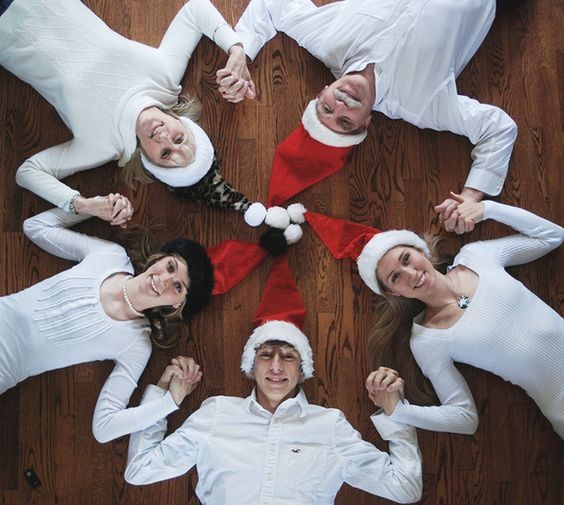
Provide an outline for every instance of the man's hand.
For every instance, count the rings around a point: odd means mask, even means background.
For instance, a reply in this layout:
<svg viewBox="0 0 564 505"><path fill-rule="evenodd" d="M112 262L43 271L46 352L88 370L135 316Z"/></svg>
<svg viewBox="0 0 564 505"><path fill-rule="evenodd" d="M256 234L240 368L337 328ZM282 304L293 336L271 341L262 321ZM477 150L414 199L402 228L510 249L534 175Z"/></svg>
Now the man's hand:
<svg viewBox="0 0 564 505"><path fill-rule="evenodd" d="M126 229L127 223L131 220L134 210L132 205L128 198L118 193L110 193L109 195L103 196L98 196L90 198L79 196L74 200L74 207L77 212L92 215L110 223L112 225L116 225Z"/></svg>
<svg viewBox="0 0 564 505"><path fill-rule="evenodd" d="M229 48L229 57L227 62L225 68L218 70L216 74L216 81L221 96L231 103L236 103L241 101L246 98L252 101L256 96L256 91L247 66L246 56L243 49L240 45L236 44Z"/></svg>
<svg viewBox="0 0 564 505"><path fill-rule="evenodd" d="M435 211L439 214L439 218L445 230L459 234L471 232L478 221L474 221L468 212L461 213L459 207L460 204L471 200L475 203L480 202L483 197L483 193L474 189L464 187L460 195L451 192L450 197L446 199L440 204L435 207Z"/></svg>
<svg viewBox="0 0 564 505"><path fill-rule="evenodd" d="M379 367L378 370L371 372L366 380L366 388L370 398L377 407L383 408L386 415L391 415L399 401L403 399L404 380L399 377L398 371L385 367Z"/></svg>

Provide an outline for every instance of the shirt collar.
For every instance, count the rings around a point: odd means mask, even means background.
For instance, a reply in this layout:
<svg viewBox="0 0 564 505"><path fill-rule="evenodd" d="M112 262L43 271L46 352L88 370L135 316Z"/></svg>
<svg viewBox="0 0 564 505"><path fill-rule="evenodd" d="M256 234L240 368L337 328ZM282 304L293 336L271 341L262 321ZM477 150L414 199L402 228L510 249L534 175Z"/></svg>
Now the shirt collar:
<svg viewBox="0 0 564 505"><path fill-rule="evenodd" d="M308 411L309 403L305 394L305 393L301 387L296 397L285 400L277 409L275 414L290 418L293 414L299 417L305 417ZM256 388L253 388L253 390L249 396L244 400L245 409L250 413L256 415L263 414L270 416L274 415L272 414L261 406L256 397Z"/></svg>

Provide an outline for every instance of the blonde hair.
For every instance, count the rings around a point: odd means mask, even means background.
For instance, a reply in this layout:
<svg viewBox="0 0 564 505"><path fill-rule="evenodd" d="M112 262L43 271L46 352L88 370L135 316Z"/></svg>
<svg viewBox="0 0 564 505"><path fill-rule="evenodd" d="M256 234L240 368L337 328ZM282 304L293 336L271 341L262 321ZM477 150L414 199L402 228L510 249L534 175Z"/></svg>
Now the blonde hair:
<svg viewBox="0 0 564 505"><path fill-rule="evenodd" d="M371 369L375 369L382 365L389 366L397 370L406 383L406 397L411 401L417 404L428 405L437 403L437 398L431 383L423 374L410 350L411 329L415 316L425 309L425 305L418 300L388 295L384 287L383 294L377 303L375 315L376 320L368 336L368 353ZM425 234L423 238L429 249L430 253L429 260L438 271L445 270L446 258L439 254L439 244L443 238Z"/></svg>
<svg viewBox="0 0 564 505"><path fill-rule="evenodd" d="M148 175L143 165L141 158L142 146L138 143L137 148L130 159L122 169L124 183L131 189L135 189L136 181L145 184L151 183L155 180ZM166 113L177 118L180 116L186 117L197 122L201 114L202 106L200 100L196 97L191 97L183 95L179 95L177 103L171 107L162 110Z"/></svg>

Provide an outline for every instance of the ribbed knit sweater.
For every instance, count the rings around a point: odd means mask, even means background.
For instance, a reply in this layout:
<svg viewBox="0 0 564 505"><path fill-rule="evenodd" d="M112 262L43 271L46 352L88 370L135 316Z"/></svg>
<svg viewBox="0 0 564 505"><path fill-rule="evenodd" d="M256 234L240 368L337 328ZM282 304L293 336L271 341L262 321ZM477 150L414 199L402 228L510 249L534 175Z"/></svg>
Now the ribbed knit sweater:
<svg viewBox="0 0 564 505"><path fill-rule="evenodd" d="M449 329L427 328L421 325L422 313L415 320L412 328L411 349L424 374L430 379L441 402L440 406L425 407L399 403L392 416L393 420L432 430L471 434L476 430L478 422L477 411L468 385L455 366L454 362L469 364L491 372L523 388L550 421L560 437L564 439L564 319L521 283L506 272L505 267L531 262L558 247L564 239L564 229L525 210L493 202L486 201L484 219L492 219L510 226L521 234L493 240L475 242L464 246L456 257L451 268L462 264L479 275L479 283L470 305L460 319Z"/></svg>
<svg viewBox="0 0 564 505"><path fill-rule="evenodd" d="M154 401L135 408L126 407L151 354L150 329L146 319L116 321L105 313L100 302L100 286L104 280L116 273L133 273L133 267L124 249L116 244L65 229L87 218L64 212L59 209L54 209L25 220L24 229L29 238L45 250L60 257L80 263L73 267L17 293L0 298L0 394L28 377L47 371L85 362L112 359L115 363L115 367L103 386L95 408L92 431L98 441L104 442L148 427L178 408L169 393Z"/></svg>

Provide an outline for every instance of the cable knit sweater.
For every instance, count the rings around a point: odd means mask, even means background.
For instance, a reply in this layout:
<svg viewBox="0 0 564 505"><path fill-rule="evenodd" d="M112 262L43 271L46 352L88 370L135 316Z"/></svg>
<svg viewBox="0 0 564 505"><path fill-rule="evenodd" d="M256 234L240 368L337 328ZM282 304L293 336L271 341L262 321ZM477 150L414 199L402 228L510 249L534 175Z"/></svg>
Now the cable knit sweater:
<svg viewBox="0 0 564 505"><path fill-rule="evenodd" d="M530 262L557 248L564 239L564 229L525 210L493 202L486 201L484 219L492 219L510 226L521 234L490 240L471 243L461 249L451 268L463 265L479 274L479 284L471 303L461 318L449 329L426 328L420 324L421 315L415 319L412 329L411 349L424 374L431 380L442 406L424 407L399 403L391 417L394 420L427 429L471 434L475 431L478 423L476 407L467 384L454 365L455 361L472 365L491 372L523 388L550 421L560 437L564 439L564 319L522 284L505 271L506 267Z"/></svg>
<svg viewBox="0 0 564 505"><path fill-rule="evenodd" d="M158 49L125 38L114 32L79 0L16 0L0 18L0 64L31 85L54 106L73 135L72 140L45 150L27 159L17 172L17 183L60 207L69 211L69 202L77 192L58 181L76 172L96 167L113 160L119 160L120 167L127 163L136 149L135 123L141 111L150 106L169 107L175 104L181 90L180 83L191 55L203 33L226 51L240 40L209 0L190 0L175 16Z"/></svg>
<svg viewBox="0 0 564 505"><path fill-rule="evenodd" d="M77 265L18 293L0 298L0 394L26 378L43 372L84 362L112 359L115 363L114 369L104 384L96 405L93 421L93 431L97 440L103 442L149 427L177 408L169 392L147 404L133 408L126 407L151 354L150 329L146 319L119 321L111 319L104 311L99 299L101 282L118 272L133 273L133 267L124 249L119 245L72 231L65 228L84 220L86 216L78 216L54 209L25 220L24 229L29 238L45 250L62 258L79 262Z"/></svg>

